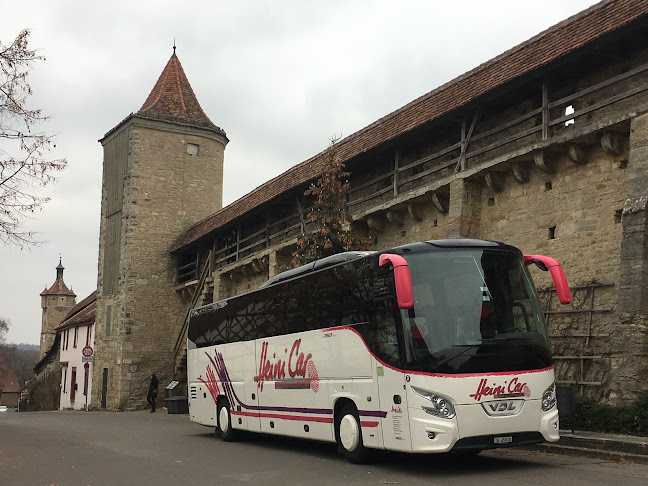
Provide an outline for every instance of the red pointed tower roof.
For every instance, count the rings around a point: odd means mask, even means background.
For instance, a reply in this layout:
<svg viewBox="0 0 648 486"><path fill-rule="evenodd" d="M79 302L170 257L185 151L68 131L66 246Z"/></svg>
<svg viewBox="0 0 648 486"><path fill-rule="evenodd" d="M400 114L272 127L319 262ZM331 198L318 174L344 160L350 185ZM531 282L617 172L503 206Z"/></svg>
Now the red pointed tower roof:
<svg viewBox="0 0 648 486"><path fill-rule="evenodd" d="M174 51L147 99L136 115L140 117L163 120L179 124L210 129L225 136L224 131L212 123L202 109L192 89L187 77L173 47Z"/></svg>
<svg viewBox="0 0 648 486"><path fill-rule="evenodd" d="M56 268L57 272L57 277L55 282L49 289L47 288L40 294L41 296L50 295L72 296L76 297L75 293L67 287L63 280L63 276L64 266L63 268L61 259L60 258L59 264Z"/></svg>

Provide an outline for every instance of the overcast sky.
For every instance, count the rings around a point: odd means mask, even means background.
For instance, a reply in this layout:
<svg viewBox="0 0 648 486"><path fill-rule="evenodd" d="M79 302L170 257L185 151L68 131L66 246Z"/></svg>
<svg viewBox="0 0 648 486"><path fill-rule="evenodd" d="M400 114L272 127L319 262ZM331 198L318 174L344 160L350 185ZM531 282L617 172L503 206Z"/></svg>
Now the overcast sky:
<svg viewBox="0 0 648 486"><path fill-rule="evenodd" d="M0 246L0 316L11 321L8 342L38 344L41 324L40 293L54 282L60 253L65 270L64 279L80 300L96 289L101 177L103 152L98 139L143 104L170 57L175 37L179 58L203 110L215 124L225 130L230 141L225 152L224 206L252 189L325 148L331 135L346 136L564 19L596 3L590 0L496 1L302 1L154 1L150 0L99 2L63 0L13 1L0 15L0 40L7 46L24 27L33 30L29 44L48 59L36 65L29 79L34 92L30 103L52 117L41 129L56 136L57 149L50 156L67 158L69 164L56 185L43 192L52 200L28 225L47 243L30 251Z"/></svg>

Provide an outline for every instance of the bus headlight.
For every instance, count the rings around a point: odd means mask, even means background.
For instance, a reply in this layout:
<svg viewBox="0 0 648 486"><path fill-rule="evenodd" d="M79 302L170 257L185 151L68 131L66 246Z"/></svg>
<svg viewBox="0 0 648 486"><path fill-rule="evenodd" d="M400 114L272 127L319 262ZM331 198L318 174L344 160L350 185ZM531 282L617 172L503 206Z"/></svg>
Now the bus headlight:
<svg viewBox="0 0 648 486"><path fill-rule="evenodd" d="M552 385L544 391L542 398L542 410L546 412L552 409L556 404L556 394L555 383L552 383Z"/></svg>
<svg viewBox="0 0 648 486"><path fill-rule="evenodd" d="M412 386L410 387L414 393L431 402L431 407L422 406L422 409L427 413L438 417L451 419L455 417L456 414L453 406L447 398L437 393L420 388Z"/></svg>

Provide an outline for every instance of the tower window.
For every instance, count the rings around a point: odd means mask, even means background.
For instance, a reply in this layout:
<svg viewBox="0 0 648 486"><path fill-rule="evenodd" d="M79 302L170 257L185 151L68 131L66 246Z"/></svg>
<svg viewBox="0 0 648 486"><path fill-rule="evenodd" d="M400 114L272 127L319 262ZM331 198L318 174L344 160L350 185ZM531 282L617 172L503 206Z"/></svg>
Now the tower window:
<svg viewBox="0 0 648 486"><path fill-rule="evenodd" d="M199 144L187 143L186 146L187 154L194 156L197 156L199 152Z"/></svg>

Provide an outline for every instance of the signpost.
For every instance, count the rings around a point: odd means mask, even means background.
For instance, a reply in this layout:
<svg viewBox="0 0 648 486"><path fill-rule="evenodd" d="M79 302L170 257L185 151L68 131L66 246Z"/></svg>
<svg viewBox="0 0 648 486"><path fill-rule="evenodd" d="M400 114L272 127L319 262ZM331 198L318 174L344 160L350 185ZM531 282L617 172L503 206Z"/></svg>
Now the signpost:
<svg viewBox="0 0 648 486"><path fill-rule="evenodd" d="M91 346L87 345L82 350L82 361L84 364L85 374L86 378L85 379L87 384L89 373L90 363L94 362L93 349ZM85 410L87 411L88 407L87 406L88 397L87 394L87 390L88 389L84 390L85 398Z"/></svg>

